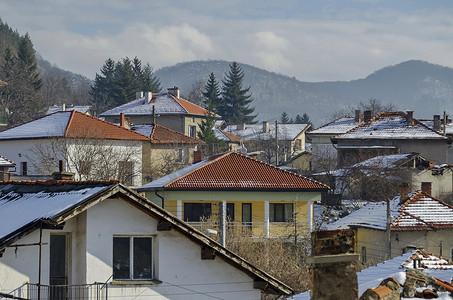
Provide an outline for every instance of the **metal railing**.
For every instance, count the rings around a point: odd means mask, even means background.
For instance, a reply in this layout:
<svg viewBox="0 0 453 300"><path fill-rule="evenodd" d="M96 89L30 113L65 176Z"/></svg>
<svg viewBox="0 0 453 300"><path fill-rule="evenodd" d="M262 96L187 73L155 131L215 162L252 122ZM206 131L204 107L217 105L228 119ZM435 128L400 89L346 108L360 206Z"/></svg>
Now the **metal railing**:
<svg viewBox="0 0 453 300"><path fill-rule="evenodd" d="M39 300L45 299L50 300L77 300L81 299L88 300L106 300L108 295L108 285L104 283L97 283L81 285L40 285L40 291L38 292L39 288L38 284L26 283L25 284L6 295L4 294L0 294L0 299L16 299ZM38 293L40 293L40 297L38 299Z"/></svg>
<svg viewBox="0 0 453 300"><path fill-rule="evenodd" d="M290 237L296 235L300 235L308 233L308 222L269 222L269 237L274 238ZM254 237L265 237L265 222L227 222L227 231L233 231L236 233L242 233L242 234ZM204 232L208 229L212 229L219 232L219 227L217 222L211 222L188 222L191 226L196 228Z"/></svg>

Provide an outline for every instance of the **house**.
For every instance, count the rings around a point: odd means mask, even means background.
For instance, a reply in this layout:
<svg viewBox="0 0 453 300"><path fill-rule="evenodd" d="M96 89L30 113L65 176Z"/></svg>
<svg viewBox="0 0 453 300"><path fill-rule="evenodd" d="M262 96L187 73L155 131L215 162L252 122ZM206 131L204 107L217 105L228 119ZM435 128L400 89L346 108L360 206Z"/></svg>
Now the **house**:
<svg viewBox="0 0 453 300"><path fill-rule="evenodd" d="M143 155L142 166L143 182L146 183L183 168L190 165L194 162L194 156L201 149L199 149L204 143L202 140L191 137L157 124L141 124L130 126L131 130L135 131L145 136L149 137L149 143L143 143ZM200 156L197 160L201 160Z"/></svg>
<svg viewBox="0 0 453 300"><path fill-rule="evenodd" d="M321 172L336 167L337 154L337 150L331 142L331 137L333 137L345 133L359 125L363 120L360 114L360 110L356 110L355 117L341 117L314 130L307 132L307 139L311 142L312 148L312 162L311 166L313 172ZM372 113L368 111L363 114L367 115Z"/></svg>
<svg viewBox="0 0 453 300"><path fill-rule="evenodd" d="M112 124L76 111L61 111L0 132L0 147L4 155L18 164L17 171L11 174L17 179L44 179L49 178L53 172L72 172L77 180L105 179L116 178L131 186L142 186L142 144L149 141L149 137L123 127Z"/></svg>
<svg viewBox="0 0 453 300"><path fill-rule="evenodd" d="M275 163L277 158L279 164L300 153L305 151L305 133L311 129L311 124L269 124L269 122L263 122L262 125L256 124L251 124L229 125L223 130L242 139L248 151L263 151L264 154L259 157L260 159L269 163ZM278 153L274 150L279 149ZM275 157L277 153L279 157Z"/></svg>
<svg viewBox="0 0 453 300"><path fill-rule="evenodd" d="M60 111L70 111L75 110L81 112L81 113L91 115L91 106L87 105L79 105L79 106L71 104L72 105L67 105L63 103L62 105L54 105L49 107L46 113L47 114L51 114Z"/></svg>
<svg viewBox="0 0 453 300"><path fill-rule="evenodd" d="M452 120L448 118L448 115L444 114L444 118L441 119L440 115L434 115L432 120L420 120L424 124L427 126L448 137L453 140L453 125ZM449 164L453 164L453 147L449 147L448 150L448 159L447 161Z"/></svg>
<svg viewBox="0 0 453 300"><path fill-rule="evenodd" d="M338 166L342 167L351 165L369 158L381 155L414 152L419 153L427 159L437 164L447 163L448 159L448 148L452 140L449 138L428 127L418 120L413 117L413 111L405 112L382 112L370 119L366 116L363 123L345 133L331 138L332 143L338 148Z"/></svg>
<svg viewBox="0 0 453 300"><path fill-rule="evenodd" d="M295 172L302 174L311 174L312 157L313 158L312 152L308 151L304 151L304 152L298 154L294 156L279 166L279 167L284 168L291 168L295 170Z"/></svg>
<svg viewBox="0 0 453 300"><path fill-rule="evenodd" d="M435 198L423 191L419 191L409 194L407 189L402 189L401 194L388 201L372 202L333 223L327 225L327 229L354 229L356 240L356 248L361 257L362 263L379 262L389 257L393 258L413 249L422 249L453 260L453 241L450 237L453 233L453 207L442 201ZM388 219L391 224L386 224ZM390 227L390 232L386 229Z"/></svg>
<svg viewBox="0 0 453 300"><path fill-rule="evenodd" d="M201 226L204 220L208 219L212 216L217 221L221 206L226 208L225 219L229 221L230 227L235 226L249 230L252 235L269 237L284 236L305 233L312 228L313 210L313 202L321 200L321 193L327 191L329 187L321 183L298 174L287 171L237 152L225 152L211 157L137 188L139 192L144 193L147 198L169 211L181 219L195 225Z"/></svg>
<svg viewBox="0 0 453 300"><path fill-rule="evenodd" d="M357 179L362 176L369 176L386 178L390 182L394 182L394 188L397 189L400 184L404 183L409 185L409 190L413 192L422 189L434 197L442 199L451 199L453 191L453 166L448 164L437 165L429 161L418 153L406 153L402 154L394 154L377 156L345 168L335 170L329 173L324 172L313 175L318 180L326 176L331 176L335 178L335 193L340 194L347 195L349 188L355 184L361 183Z"/></svg>
<svg viewBox="0 0 453 300"><path fill-rule="evenodd" d="M199 127L207 114L210 114L207 110L188 101L180 98L179 89L176 87L168 89L167 93L154 94L150 92L136 92L136 99L115 108L109 110L100 114L107 121L114 123L120 123L120 114L123 114L130 119L131 124L143 124L156 123L158 124L192 137L197 137L197 132L200 131Z"/></svg>
<svg viewBox="0 0 453 300"><path fill-rule="evenodd" d="M11 168L15 167L16 164L15 163L0 155L0 181L7 181L10 179L9 168Z"/></svg>
<svg viewBox="0 0 453 300"><path fill-rule="evenodd" d="M85 182L65 181L13 182L0 182L0 286L1 296L18 299L178 299L261 299L261 295L267 293L286 297L294 292L289 287L218 244L207 236L116 181L93 181Z"/></svg>
<svg viewBox="0 0 453 300"><path fill-rule="evenodd" d="M420 271L429 276L434 276L446 282L450 282L453 275L453 264L446 259L435 255L424 250L414 250L364 269L357 273L358 287L358 294L361 295L368 289L377 287L385 278L393 278L403 285L406 278L405 272L408 270L414 270L414 260L417 264L415 269ZM307 291L294 296L287 299L302 300L310 300L310 292ZM440 299L449 299L449 292L439 292Z"/></svg>
<svg viewBox="0 0 453 300"><path fill-rule="evenodd" d="M236 151L240 147L243 140L242 138L235 135L227 132L221 129L221 128L216 127L213 129L215 135L218 140L223 141L227 144L228 149L231 151Z"/></svg>

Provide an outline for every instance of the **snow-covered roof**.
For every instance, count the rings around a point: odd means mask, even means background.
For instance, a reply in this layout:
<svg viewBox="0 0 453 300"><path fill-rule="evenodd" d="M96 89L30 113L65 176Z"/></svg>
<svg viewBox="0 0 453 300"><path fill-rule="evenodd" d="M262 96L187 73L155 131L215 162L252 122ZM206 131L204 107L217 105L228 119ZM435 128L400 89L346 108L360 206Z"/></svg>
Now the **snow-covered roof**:
<svg viewBox="0 0 453 300"><path fill-rule="evenodd" d="M408 199L404 201L404 204L400 204L400 196L394 197L390 202L391 217L392 221L390 227L392 231L401 231L434 230L449 228L453 228L453 207L421 191L417 191L408 195ZM326 226L328 230L341 229L346 229L356 227L361 227L379 230L386 230L387 224L387 201L371 202L341 219Z"/></svg>
<svg viewBox="0 0 453 300"><path fill-rule="evenodd" d="M216 127L216 128L212 129L214 130L214 133L217 139L229 142L233 142L238 143L242 140L240 137L233 135L235 134L228 133L221 129Z"/></svg>
<svg viewBox="0 0 453 300"><path fill-rule="evenodd" d="M427 251L423 250L417 250L409 257L407 261L402 264L402 267L409 269L414 269L414 262L417 269L422 269L445 270L453 270L453 263L446 259L435 255Z"/></svg>
<svg viewBox="0 0 453 300"><path fill-rule="evenodd" d="M70 105L72 106L66 105L64 109L63 110L63 105L54 105L50 107L49 107L46 113L47 114L51 114L60 111L70 111L75 110L82 113L86 114L91 108L91 106L76 106Z"/></svg>
<svg viewBox="0 0 453 300"><path fill-rule="evenodd" d="M232 134L242 138L245 140L267 140L275 138L275 124L269 124L269 131L264 133L262 124L246 124L245 129L241 129L241 125L230 125L226 127L224 131ZM294 140L297 136L310 127L310 124L278 124L278 140Z"/></svg>
<svg viewBox="0 0 453 300"><path fill-rule="evenodd" d="M332 138L332 142L344 140L365 139L433 139L448 140L448 138L442 135L415 119L413 119L412 123L408 122L408 116L402 112L383 112L372 118L369 122L365 122L343 134L338 135Z"/></svg>
<svg viewBox="0 0 453 300"><path fill-rule="evenodd" d="M406 153L404 154L399 154L383 155L374 157L361 162L354 165L350 168L375 168L388 169L397 167L406 162L417 154L415 153Z"/></svg>
<svg viewBox="0 0 453 300"><path fill-rule="evenodd" d="M2 182L0 185L0 243L4 241L8 236L21 229L40 220L54 218L68 209L86 200L107 188L113 184L112 182L101 182L86 184L74 182L73 184L53 185L13 182Z"/></svg>
<svg viewBox="0 0 453 300"><path fill-rule="evenodd" d="M407 263L415 253L419 251L413 251L415 252L406 253L402 255L367 268L357 273L359 291L359 295L362 295L368 288L376 288L385 279L391 277L396 279L401 284L403 284L406 278L405 270L412 268ZM430 276L434 276L444 281L450 282L453 274L453 269L440 269L424 268L422 272ZM310 300L310 292L308 291L294 296L287 299L304 300ZM451 299L448 292L439 292L439 299ZM411 299L420 299L418 298L409 298ZM404 299L409 299L407 298L401 298Z"/></svg>
<svg viewBox="0 0 453 300"><path fill-rule="evenodd" d="M16 165L14 162L0 155L0 167L12 167Z"/></svg>
<svg viewBox="0 0 453 300"><path fill-rule="evenodd" d="M346 132L359 125L362 122L356 122L354 117L342 117L324 125L308 133L310 135L314 135L318 134L323 135L328 135L332 136L341 134Z"/></svg>
<svg viewBox="0 0 453 300"><path fill-rule="evenodd" d="M109 110L99 115L102 116L119 116L122 112L126 115L153 115L153 106L155 115L176 114L187 114L200 115L204 116L208 111L184 99L174 97L172 94L168 93L152 94L152 99L149 103L145 97L138 98L122 105Z"/></svg>

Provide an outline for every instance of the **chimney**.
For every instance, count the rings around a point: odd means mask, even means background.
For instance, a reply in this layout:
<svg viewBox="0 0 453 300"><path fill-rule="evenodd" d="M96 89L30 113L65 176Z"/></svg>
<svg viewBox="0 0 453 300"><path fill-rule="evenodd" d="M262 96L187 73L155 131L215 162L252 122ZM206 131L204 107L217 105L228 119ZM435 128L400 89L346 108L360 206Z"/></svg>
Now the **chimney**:
<svg viewBox="0 0 453 300"><path fill-rule="evenodd" d="M432 183L430 182L422 182L421 184L421 188L422 192L424 192L430 195L431 195L432 191Z"/></svg>
<svg viewBox="0 0 453 300"><path fill-rule="evenodd" d="M146 103L150 103L152 99L152 92L145 92L145 100L148 102Z"/></svg>
<svg viewBox="0 0 453 300"><path fill-rule="evenodd" d="M240 123L242 124L237 125L237 130L245 130L246 126L246 124L244 123Z"/></svg>
<svg viewBox="0 0 453 300"><path fill-rule="evenodd" d="M201 151L194 151L193 154L193 163L196 163L201 161L202 159L202 155Z"/></svg>
<svg viewBox="0 0 453 300"><path fill-rule="evenodd" d="M269 122L265 121L263 121L263 133L268 133L269 131Z"/></svg>
<svg viewBox="0 0 453 300"><path fill-rule="evenodd" d="M136 92L136 99L139 99L143 97L143 91L139 91L141 92Z"/></svg>
<svg viewBox="0 0 453 300"><path fill-rule="evenodd" d="M125 126L125 117L124 113L120 113L120 126L124 128Z"/></svg>
<svg viewBox="0 0 453 300"><path fill-rule="evenodd" d="M440 115L434 115L433 118L433 129L439 132L440 132L441 126Z"/></svg>
<svg viewBox="0 0 453 300"><path fill-rule="evenodd" d="M62 105L62 111L66 111L66 107L64 102Z"/></svg>
<svg viewBox="0 0 453 300"><path fill-rule="evenodd" d="M367 110L365 111L364 112L364 122L369 122L371 119L371 115L372 117L371 112L371 110Z"/></svg>
<svg viewBox="0 0 453 300"><path fill-rule="evenodd" d="M355 110L355 121L356 123L360 122L360 115L361 111L359 110Z"/></svg>
<svg viewBox="0 0 453 300"><path fill-rule="evenodd" d="M410 194L410 189L409 184L405 183L402 183L399 187L400 200L400 204L403 204L406 200L408 197L409 192Z"/></svg>
<svg viewBox="0 0 453 300"><path fill-rule="evenodd" d="M413 115L413 111L406 111L406 116L407 124L410 126L414 125Z"/></svg>
<svg viewBox="0 0 453 300"><path fill-rule="evenodd" d="M169 88L167 89L169 94L170 94L177 98L180 98L179 92L179 88L175 86L173 88Z"/></svg>

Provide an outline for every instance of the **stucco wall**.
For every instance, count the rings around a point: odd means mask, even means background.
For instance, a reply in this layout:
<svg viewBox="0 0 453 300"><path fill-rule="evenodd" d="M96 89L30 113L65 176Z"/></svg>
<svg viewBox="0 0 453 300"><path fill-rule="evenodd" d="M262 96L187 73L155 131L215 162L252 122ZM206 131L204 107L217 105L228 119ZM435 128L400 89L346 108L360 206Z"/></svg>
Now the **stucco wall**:
<svg viewBox="0 0 453 300"><path fill-rule="evenodd" d="M43 242L49 243L49 233L68 234L70 242L69 259L70 283L75 284L99 282L106 282L112 274L113 235L136 236L153 236L153 254L155 278L161 282L154 285L146 284L109 284L108 289L109 297L135 297L134 299L200 299L211 299L216 297L224 299L260 299L260 290L253 289L253 278L233 267L217 256L214 260L201 260L201 246L197 244L175 231L156 231L157 221L132 205L120 199L109 199L89 209L86 213L69 220L62 231L43 230ZM17 252L12 248L8 248L0 261L0 290L5 293L15 289L27 281L34 283L38 282L38 246L20 247ZM49 283L49 246L45 245L42 254L42 284ZM36 231L16 243L35 243L39 241L39 232Z"/></svg>
<svg viewBox="0 0 453 300"><path fill-rule="evenodd" d="M431 182L431 188L432 190L431 195L436 198L444 200L447 199L451 199L451 195L453 190L453 178L451 169L444 169L442 174L438 174L437 170L426 170L415 172L412 178L412 191L421 190L421 182Z"/></svg>

